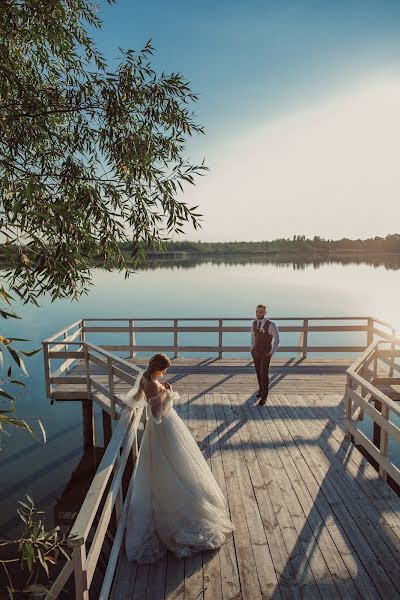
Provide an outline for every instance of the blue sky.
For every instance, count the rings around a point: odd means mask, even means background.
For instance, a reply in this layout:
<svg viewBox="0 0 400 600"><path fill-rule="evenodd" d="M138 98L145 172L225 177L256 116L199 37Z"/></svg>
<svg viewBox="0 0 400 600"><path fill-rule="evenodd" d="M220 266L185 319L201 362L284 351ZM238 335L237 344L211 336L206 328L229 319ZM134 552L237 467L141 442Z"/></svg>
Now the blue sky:
<svg viewBox="0 0 400 600"><path fill-rule="evenodd" d="M226 212L228 198L219 198L220 207L216 210L218 178L222 171L221 158L233 151L240 154L240 140L263 129L269 135L268 127L303 111L318 110L327 102L336 115L332 100L342 93L366 105L373 94L371 112L365 115L366 123L377 120L374 104L384 102L374 94L378 86L392 95L390 84L397 82L400 72L400 2L385 0L288 1L210 2L157 1L137 2L120 0L114 5L102 4L103 29L95 33L96 42L108 59L112 60L118 53L117 46L139 48L151 37L157 51L154 60L156 68L183 73L199 96L196 112L206 129L206 136L194 139L188 151L195 157L205 156L212 170L211 182L217 182L213 193L210 181L201 194L202 181L194 197L202 205L209 222L200 237L211 240L221 237L211 220ZM223 234L223 238L250 239L255 234L247 229L239 229L232 219L230 230ZM279 198L279 203L289 208L293 199L274 189L271 195ZM321 222L321 230L314 233L339 236L339 228L329 229ZM345 234L361 235L368 228L366 224ZM301 198L306 198L310 182L305 180ZM294 223L287 228L287 234L313 232L293 230ZM377 233L383 234L393 227L393 213L385 230ZM290 178L290 165L285 165L283 173ZM265 150L258 144L258 161ZM209 211L210 199L214 192L213 211ZM341 141L346 145L346 131L342 130ZM285 219L287 211L277 216L280 221ZM265 206L274 201L274 197L265 199ZM343 170L339 163L334 167L340 174ZM351 190L352 198L357 191L352 182ZM244 158L248 169L249 165L248 152ZM260 196L265 187L260 180ZM244 176L243 182L243 194L247 188ZM276 235L286 234L283 230L276 230ZM275 230L271 229L268 237L274 237ZM254 205L253 210L257 213L261 206ZM290 148L292 143L289 136L286 141ZM314 211L316 207L310 204L309 210ZM376 164L376 155L370 158ZM343 111L348 112L342 101ZM257 187L251 191L257 195Z"/></svg>

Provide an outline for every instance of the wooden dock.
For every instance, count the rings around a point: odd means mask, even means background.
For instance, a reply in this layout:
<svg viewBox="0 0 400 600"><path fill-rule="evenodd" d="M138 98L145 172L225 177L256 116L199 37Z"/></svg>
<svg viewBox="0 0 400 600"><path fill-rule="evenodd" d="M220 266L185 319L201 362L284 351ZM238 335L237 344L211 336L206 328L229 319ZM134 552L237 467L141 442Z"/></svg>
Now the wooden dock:
<svg viewBox="0 0 400 600"><path fill-rule="evenodd" d="M143 358L117 359L107 350L88 344L84 360L70 350L64 359L78 358L63 381L57 373L52 379L52 397L59 400L82 398L82 405L95 400L116 425L109 427L109 442L99 469L72 530L74 558L66 567L53 591L57 593L69 576L75 574L75 598L87 600L101 545L112 510L117 516L118 527L100 595L101 600L168 600L346 599L400 599L400 498L386 480L399 474L388 453L388 436L400 442L400 432L389 413L400 414L396 401L400 387L398 359L400 355L400 343L388 337L381 340L372 340L362 356L354 363L350 358L275 358L271 368L270 394L266 406L257 406L254 394L257 387L253 366L248 358L173 358L167 378L181 397L175 408L192 433L208 462L228 502L231 518L236 527L234 534L219 551L198 554L189 560L178 559L171 554L154 565L139 565L126 561L123 539L130 490L121 492L121 479L131 445L135 461L141 445L137 427L141 415L124 416L121 400L147 361ZM365 412L372 418L371 427L378 425L382 436L372 442L358 428ZM372 446L379 462L379 472L359 451L350 430L365 448ZM102 497L105 501L93 538L89 534Z"/></svg>
<svg viewBox="0 0 400 600"><path fill-rule="evenodd" d="M116 600L203 599L329 598L388 599L400 598L400 499L380 477L376 471L344 435L343 393L337 394L337 380L329 391L329 378L319 373L313 377L314 393L295 393L300 377L286 376L287 393L271 393L266 407L257 407L251 393L255 383L254 377L248 393L206 393L198 386L191 394L183 392L176 409L187 424L207 459L214 474L229 503L231 518L237 528L231 540L218 552L199 555L189 560L177 560L171 555L156 565L140 566L128 562L122 553L111 597ZM311 377L308 373L301 383L307 387ZM188 377L202 378L193 372ZM174 387L180 390L179 379Z"/></svg>

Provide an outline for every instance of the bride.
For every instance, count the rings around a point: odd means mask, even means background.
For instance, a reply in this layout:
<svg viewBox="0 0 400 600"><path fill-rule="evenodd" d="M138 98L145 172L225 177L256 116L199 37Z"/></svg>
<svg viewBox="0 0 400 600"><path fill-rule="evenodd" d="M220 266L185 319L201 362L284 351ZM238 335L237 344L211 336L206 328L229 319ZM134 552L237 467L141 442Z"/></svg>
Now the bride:
<svg viewBox="0 0 400 600"><path fill-rule="evenodd" d="M143 436L129 509L125 537L125 546L128 559L140 563L156 562L169 550L179 557L190 557L196 552L219 548L225 542L226 536L235 529L229 518L227 503L208 465L191 434L173 407L173 400L180 398L168 383L161 384L158 379L163 376L170 365L170 359L165 354L156 354L150 360L136 393L129 392L125 400L128 405L136 407L147 401L151 411Z"/></svg>

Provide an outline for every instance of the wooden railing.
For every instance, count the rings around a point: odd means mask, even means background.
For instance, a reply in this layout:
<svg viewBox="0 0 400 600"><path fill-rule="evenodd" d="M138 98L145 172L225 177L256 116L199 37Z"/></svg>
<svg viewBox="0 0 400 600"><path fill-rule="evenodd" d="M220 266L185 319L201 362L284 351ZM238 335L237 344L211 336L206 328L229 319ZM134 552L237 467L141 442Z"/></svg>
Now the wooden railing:
<svg viewBox="0 0 400 600"><path fill-rule="evenodd" d="M138 375L142 370L122 359L114 356L90 343L85 343L83 352L86 361L88 393L92 401L98 403L102 409L117 421L114 431L110 427L111 434L103 457L70 533L68 543L72 550L72 560L67 561L46 597L46 600L54 600L58 597L71 575L74 574L76 600L88 600L92 581L113 513L115 517L116 528L99 599L107 600L111 587L123 539L130 499L139 452L141 435L140 425L141 421L144 429L147 418L147 412L143 407L135 411L126 407L121 399L114 393L115 379L122 380L135 389L139 381ZM90 364L100 364L108 370L108 386L101 386L90 377ZM130 481L125 497L123 496L122 477L127 471ZM96 527L92 526L97 516Z"/></svg>
<svg viewBox="0 0 400 600"><path fill-rule="evenodd" d="M52 398L54 385L64 384L65 391L58 389L57 398L82 399L82 389L74 388L77 384L86 385L86 374L69 374L70 369L81 359L96 363L96 352L100 360L112 362L117 354L126 353L126 358L131 358L138 352L148 353L162 351L175 357L187 353L199 353L214 354L221 358L225 354L238 354L249 353L250 343L250 330L252 318L216 317L187 318L85 318L69 325L43 342L47 396ZM391 339L393 331L390 325L376 318L355 316L357 317L280 317L272 318L278 325L281 338L278 353L300 354L305 359L309 353L317 354L336 353L362 353L370 344L376 335L383 339ZM332 343L317 344L313 338L315 334L335 335L339 333L344 335L361 332L366 340L356 345ZM136 343L137 337L151 336L159 334L169 334L170 341L162 344L158 338L154 343ZM228 334L242 334L246 344L234 345L226 343ZM211 345L196 343L196 339L203 334L215 334L215 343ZM284 342L287 334L299 334L298 344ZM118 334L121 339L120 343L110 343L110 335ZM182 335L190 335L190 344L182 344ZM89 340L96 335L96 344ZM87 358L84 349L88 348L89 355ZM96 386L92 379L91 386Z"/></svg>
<svg viewBox="0 0 400 600"><path fill-rule="evenodd" d="M116 528L99 599L108 600L121 547L140 446L140 422L146 423L147 413L142 409L135 412L125 407L122 397L115 393L116 382L125 382L128 388L137 387L142 369L124 358L117 356L116 352L127 352L130 359L136 352L166 351L176 356L181 352L216 352L220 357L225 352L236 353L249 352L249 346L232 346L224 344L224 333L245 333L250 336L249 326L251 318L204 318L198 319L82 319L66 327L43 342L47 393L52 399L54 386L66 383L65 399L76 398L98 404L104 413L109 419L105 441L107 448L69 536L69 541L72 551L72 560L68 560L45 599L55 600L70 578L74 574L76 600L88 600L90 587L113 514L115 518ZM390 421L390 413L400 416L398 405L377 387L382 384L400 384L400 366L396 360L400 355L400 341L394 338L394 330L389 324L371 317L322 317L290 318L273 318L279 325L280 333L300 333L299 345L281 345L278 351L300 353L304 356L309 352L322 353L363 352L362 356L349 368L346 390L346 432L365 448L379 464L380 473L385 478L389 476L400 485L400 471L388 458L388 441L390 436L400 442L400 429ZM310 345L310 337L315 333L331 333L363 332L366 337L365 344L356 346ZM382 433L378 448L356 427L362 410L379 426ZM216 333L218 341L214 346L180 345L179 335L185 333L205 333ZM152 345L136 344L136 333L169 333L174 338L171 345L158 344ZM96 344L88 339L89 335L111 334L120 333L128 338L124 344ZM105 383L100 383L92 372L98 367L106 374ZM122 478L126 472L131 476L127 492L123 497ZM82 359L83 374L70 374L71 368ZM246 325L233 326L232 322L246 322ZM77 392L72 389L75 385L81 386ZM57 362L54 372L51 364ZM148 325L152 321L158 325Z"/></svg>
<svg viewBox="0 0 400 600"><path fill-rule="evenodd" d="M381 389L393 386L400 386L400 380L400 339L385 335L383 340L377 339L371 343L360 358L355 361L347 371L346 399L346 434L367 452L378 465L380 475L387 481L388 476L400 487L400 469L389 459L389 443L391 439L400 444L400 429L393 421L393 416L400 417L400 405ZM372 419L374 433L371 441L359 428L359 424L366 413ZM374 333L381 336L384 332L374 328Z"/></svg>

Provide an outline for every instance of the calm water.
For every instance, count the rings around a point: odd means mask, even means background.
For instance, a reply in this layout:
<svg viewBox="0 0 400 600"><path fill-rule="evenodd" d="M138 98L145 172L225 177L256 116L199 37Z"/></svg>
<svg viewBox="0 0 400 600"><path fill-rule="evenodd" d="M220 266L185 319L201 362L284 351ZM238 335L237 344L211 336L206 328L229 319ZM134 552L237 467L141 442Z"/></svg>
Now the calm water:
<svg viewBox="0 0 400 600"><path fill-rule="evenodd" d="M141 271L126 281L122 274L97 269L94 273L94 284L89 294L78 302L60 301L52 304L45 298L40 307L22 306L17 309L23 320L3 322L6 326L5 334L32 339L32 347L38 347L42 340L65 325L81 317L105 317L252 316L256 303L267 303L270 316L309 316L372 315L385 320L400 328L400 313L398 307L400 280L398 271L383 266L326 264L317 266L308 265L301 269L291 264L272 265L257 263L245 264L200 264L191 268L169 267ZM24 432L15 432L3 441L3 450L0 462L0 530L2 534L11 534L17 522L15 510L17 499L22 499L26 492L30 493L41 507L45 509L51 523L53 507L82 456L81 410L80 403L57 403L51 406L45 397L42 354L28 360L29 373L29 390L18 399L18 415L41 416L49 439L44 447ZM360 340L342 338L343 344L358 344ZM206 339L200 343L213 343Z"/></svg>

